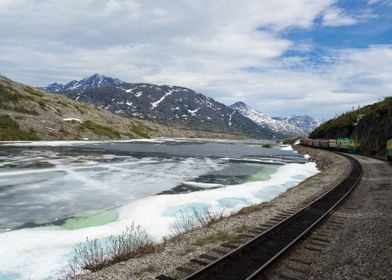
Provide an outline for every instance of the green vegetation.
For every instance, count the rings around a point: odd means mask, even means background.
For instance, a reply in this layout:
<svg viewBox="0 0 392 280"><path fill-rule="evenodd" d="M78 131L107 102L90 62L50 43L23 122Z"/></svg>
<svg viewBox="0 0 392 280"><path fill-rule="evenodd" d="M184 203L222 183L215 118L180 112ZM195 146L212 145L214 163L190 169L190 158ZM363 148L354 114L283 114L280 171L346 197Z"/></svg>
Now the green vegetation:
<svg viewBox="0 0 392 280"><path fill-rule="evenodd" d="M272 148L272 145L270 144L263 144L262 147L265 148Z"/></svg>
<svg viewBox="0 0 392 280"><path fill-rule="evenodd" d="M38 116L39 115L38 112L37 112L33 110L29 110L24 108L15 106L11 109L9 109L9 110L25 114Z"/></svg>
<svg viewBox="0 0 392 280"><path fill-rule="evenodd" d="M87 111L83 110L82 106L76 105L73 106L82 114L86 114L86 112Z"/></svg>
<svg viewBox="0 0 392 280"><path fill-rule="evenodd" d="M325 138L346 137L350 137L353 131L356 124L365 116L369 117L384 114L392 107L392 97L386 97L383 101L372 104L356 110L353 109L352 111L344 113L324 123L314 130L309 136L312 138Z"/></svg>
<svg viewBox="0 0 392 280"><path fill-rule="evenodd" d="M213 243L222 242L235 243L240 241L241 236L237 233L233 234L228 232L229 231L219 231L216 233L210 234L201 238L197 239L194 245L199 246L204 246L204 245Z"/></svg>
<svg viewBox="0 0 392 280"><path fill-rule="evenodd" d="M33 95L40 97L43 97L44 95L43 93L31 87L27 86L23 88L25 89L24 90L30 94Z"/></svg>
<svg viewBox="0 0 392 280"><path fill-rule="evenodd" d="M39 100L41 101L38 101L38 103L43 110L47 110L46 105L46 104L43 100Z"/></svg>
<svg viewBox="0 0 392 280"><path fill-rule="evenodd" d="M80 127L82 130L87 129L93 132L98 135L105 136L111 139L118 139L121 137L119 132L116 130L106 126L101 125L89 120L83 122Z"/></svg>
<svg viewBox="0 0 392 280"><path fill-rule="evenodd" d="M39 140L39 138L36 134L32 129L28 131L21 130L19 124L10 117L11 116L5 115L0 115L0 140L3 141L27 140Z"/></svg>
<svg viewBox="0 0 392 280"><path fill-rule="evenodd" d="M35 111L26 109L20 106L16 105L15 105L24 100L35 100L32 97L18 93L17 91L9 87L6 87L2 85L0 85L0 109L11 111L13 111L25 114L33 115L37 115L39 114Z"/></svg>
<svg viewBox="0 0 392 280"><path fill-rule="evenodd" d="M131 129L131 133L136 135L142 138L150 138L150 135L148 133L148 128L144 126L140 123L135 121Z"/></svg>

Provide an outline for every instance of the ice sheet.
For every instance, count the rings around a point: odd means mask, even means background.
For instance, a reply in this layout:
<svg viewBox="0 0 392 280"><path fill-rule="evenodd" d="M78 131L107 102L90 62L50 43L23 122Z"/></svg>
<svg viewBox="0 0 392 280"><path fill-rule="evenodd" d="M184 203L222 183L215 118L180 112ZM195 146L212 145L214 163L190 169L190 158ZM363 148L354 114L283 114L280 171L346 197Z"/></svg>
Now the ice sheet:
<svg viewBox="0 0 392 280"><path fill-rule="evenodd" d="M271 175L269 180L263 181L247 182L242 184L227 186L222 188L184 194L149 196L137 200L117 209L118 219L114 222L100 226L67 230L58 226L51 226L36 228L27 228L19 230L0 233L0 247L3 251L0 261L1 273L11 279L48 279L56 279L56 273L65 266L72 255L72 248L76 243L85 241L86 237L93 238L104 238L112 234L118 234L123 231L125 227L133 222L143 227L157 240L172 233L171 225L175 222L176 214L187 209L203 209L208 208L212 211L221 211L226 214L234 213L245 206L269 200L308 177L318 172L314 163L290 164L279 167L277 172ZM18 276L13 277L13 273Z"/></svg>

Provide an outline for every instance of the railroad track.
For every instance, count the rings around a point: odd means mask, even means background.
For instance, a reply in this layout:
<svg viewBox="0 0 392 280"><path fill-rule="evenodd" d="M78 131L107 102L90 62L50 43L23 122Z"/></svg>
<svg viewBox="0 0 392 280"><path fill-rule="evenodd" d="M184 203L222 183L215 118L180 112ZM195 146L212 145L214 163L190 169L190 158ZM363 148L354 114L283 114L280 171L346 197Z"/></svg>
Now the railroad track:
<svg viewBox="0 0 392 280"><path fill-rule="evenodd" d="M342 201L358 183L362 174L362 168L359 162L351 157L342 154L350 160L351 166L351 171L347 178L335 187L320 197L311 202L298 211L284 219L267 230L252 238L241 246L232 246L233 251L227 253L221 257L209 263L205 263L203 268L195 272L189 271L188 275L183 279L188 280L212 279L216 280L225 279L223 280L260 279L267 268L299 240L308 233ZM155 279L166 280L171 280L176 279L164 275L160 275ZM203 261L200 261L201 266Z"/></svg>

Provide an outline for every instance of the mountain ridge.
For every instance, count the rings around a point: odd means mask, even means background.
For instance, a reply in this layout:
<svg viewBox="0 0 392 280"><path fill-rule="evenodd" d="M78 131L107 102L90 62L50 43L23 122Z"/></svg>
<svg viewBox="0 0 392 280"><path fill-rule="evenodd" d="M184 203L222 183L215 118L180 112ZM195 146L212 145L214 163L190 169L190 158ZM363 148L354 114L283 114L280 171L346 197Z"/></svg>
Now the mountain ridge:
<svg viewBox="0 0 392 280"><path fill-rule="evenodd" d="M23 140L83 140L87 139L93 140L149 138L153 137L220 138L243 139L244 135L216 133L198 130L170 128L153 122L132 118L125 118L90 104L76 101L62 95L49 93L40 90L8 79L0 76L0 141Z"/></svg>
<svg viewBox="0 0 392 280"><path fill-rule="evenodd" d="M45 90L64 95L72 99L86 102L120 115L130 117L135 117L177 127L188 127L195 129L236 133L244 133L256 138L279 139L301 134L300 129L296 129L293 125L286 124L286 129L278 130L266 123L258 123L234 109L207 96L184 87L143 83L130 83L99 74L95 74L79 81L72 81L64 85L55 83L43 88ZM269 117L272 122L278 122Z"/></svg>

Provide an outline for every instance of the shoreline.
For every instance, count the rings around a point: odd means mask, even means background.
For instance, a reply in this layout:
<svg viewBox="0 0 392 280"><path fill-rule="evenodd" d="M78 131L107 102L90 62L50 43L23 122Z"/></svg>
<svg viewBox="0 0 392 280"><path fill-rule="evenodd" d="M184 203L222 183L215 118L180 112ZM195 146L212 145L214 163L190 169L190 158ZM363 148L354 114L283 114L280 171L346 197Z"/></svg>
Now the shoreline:
<svg viewBox="0 0 392 280"><path fill-rule="evenodd" d="M175 268L189 262L189 260L195 258L201 254L210 252L210 251L226 241L239 241L241 236L259 224L266 222L280 212L292 208L308 199L320 195L330 189L346 177L350 166L348 160L341 156L325 151L299 146L293 146L298 153L303 155L308 154L311 160L315 161L320 173L308 178L296 186L289 189L270 201L264 202L260 204L244 208L237 213L222 219L207 227L197 228L168 240L162 245L160 251L124 261L114 264L94 273L87 273L76 277L75 279L129 279L133 277L139 279L154 279L157 275L162 274L169 275L175 277L177 272ZM245 241L241 238L241 243Z"/></svg>

